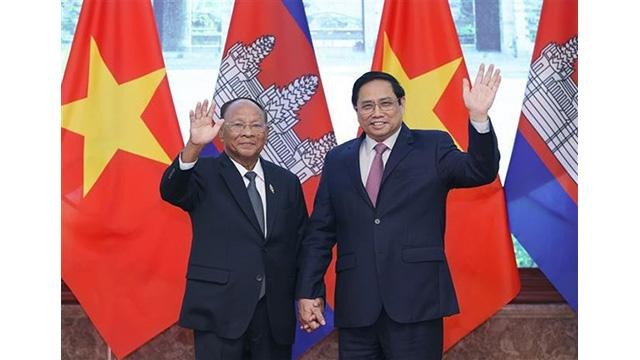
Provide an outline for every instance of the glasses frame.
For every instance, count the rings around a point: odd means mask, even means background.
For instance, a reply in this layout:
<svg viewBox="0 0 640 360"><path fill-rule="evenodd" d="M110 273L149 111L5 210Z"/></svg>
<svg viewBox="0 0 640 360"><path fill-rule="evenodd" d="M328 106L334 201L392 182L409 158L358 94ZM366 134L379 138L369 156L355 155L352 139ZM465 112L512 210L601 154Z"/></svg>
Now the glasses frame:
<svg viewBox="0 0 640 360"><path fill-rule="evenodd" d="M253 123L249 124L238 122L233 123L225 123L226 127L233 133L238 134L244 132L248 128L250 132L255 134L265 132L269 126L265 123Z"/></svg>
<svg viewBox="0 0 640 360"><path fill-rule="evenodd" d="M396 106L400 106L400 99L396 98L394 99L388 98L378 102L367 102L356 107L356 111L363 115L368 115L374 113L377 107L381 112L388 112L394 110ZM363 109L363 106L368 106L370 105L373 107L369 110ZM388 100L388 105L386 104Z"/></svg>

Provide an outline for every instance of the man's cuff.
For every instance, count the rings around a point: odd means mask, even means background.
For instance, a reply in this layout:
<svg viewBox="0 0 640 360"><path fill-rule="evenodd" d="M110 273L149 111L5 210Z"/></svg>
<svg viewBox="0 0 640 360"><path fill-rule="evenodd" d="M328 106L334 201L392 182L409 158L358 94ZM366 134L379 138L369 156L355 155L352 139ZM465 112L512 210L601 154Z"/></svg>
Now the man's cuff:
<svg viewBox="0 0 640 360"><path fill-rule="evenodd" d="M490 120L489 120L482 122L478 122L470 119L471 124L475 129L478 133L483 134L489 133L491 128L490 125Z"/></svg>
<svg viewBox="0 0 640 360"><path fill-rule="evenodd" d="M181 156L182 158L182 153L180 153L178 158L179 162L179 166L180 170L188 170L192 169L195 165L197 161L197 159L193 162L186 163L182 161Z"/></svg>

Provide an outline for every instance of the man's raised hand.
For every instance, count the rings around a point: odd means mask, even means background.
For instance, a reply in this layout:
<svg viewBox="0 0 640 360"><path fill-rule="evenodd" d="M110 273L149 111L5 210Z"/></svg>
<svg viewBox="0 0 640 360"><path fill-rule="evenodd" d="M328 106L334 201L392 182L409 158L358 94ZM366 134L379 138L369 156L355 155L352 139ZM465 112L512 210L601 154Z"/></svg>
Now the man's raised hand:
<svg viewBox="0 0 640 360"><path fill-rule="evenodd" d="M215 104L212 103L209 108L209 102L206 98L202 103L198 102L196 105L195 110L191 110L189 114L190 122L190 135L189 142L194 145L203 146L212 141L217 136L224 122L224 118L216 122L213 119Z"/></svg>
<svg viewBox="0 0 640 360"><path fill-rule="evenodd" d="M487 121L488 117L488 111L494 100L501 81L501 76L499 68L494 71L494 66L492 63L485 73L484 64L481 64L474 82L473 87L471 87L468 79L463 79L463 99L469 113L470 120L481 122Z"/></svg>

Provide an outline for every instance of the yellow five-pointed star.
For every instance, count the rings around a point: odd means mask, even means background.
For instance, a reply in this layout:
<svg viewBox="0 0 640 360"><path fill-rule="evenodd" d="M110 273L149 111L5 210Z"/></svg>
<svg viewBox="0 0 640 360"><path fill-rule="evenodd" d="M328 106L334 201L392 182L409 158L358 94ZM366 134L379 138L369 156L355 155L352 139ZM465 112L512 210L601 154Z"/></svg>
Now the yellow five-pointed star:
<svg viewBox="0 0 640 360"><path fill-rule="evenodd" d="M406 97L404 122L412 129L434 129L448 131L434 111L437 104L459 66L461 62L462 57L455 59L428 72L414 78L410 80L390 45L387 34L385 32L384 37L383 66L382 64L383 71L393 74L398 80L405 90Z"/></svg>
<svg viewBox="0 0 640 360"><path fill-rule="evenodd" d="M152 72L123 84L118 84L102 58L95 40L91 37L87 97L62 105L62 127L84 137L83 172L83 197L87 195L111 159L119 149L166 164L170 163L169 157L141 118L142 114L165 75L164 68Z"/></svg>

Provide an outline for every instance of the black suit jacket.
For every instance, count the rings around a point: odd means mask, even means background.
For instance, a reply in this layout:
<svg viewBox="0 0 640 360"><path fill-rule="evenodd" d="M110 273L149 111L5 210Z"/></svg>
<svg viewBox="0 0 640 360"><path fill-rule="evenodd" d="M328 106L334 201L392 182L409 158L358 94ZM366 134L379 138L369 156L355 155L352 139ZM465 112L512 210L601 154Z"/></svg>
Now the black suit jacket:
<svg viewBox="0 0 640 360"><path fill-rule="evenodd" d="M313 298L324 295L323 275L331 259L331 248L337 242L335 309L335 324L339 327L359 327L374 324L383 307L392 320L407 324L458 313L458 305L444 250L446 200L449 190L456 187L469 187L490 183L497 175L499 154L494 133L480 134L470 125L468 153L459 151L447 132L411 130L403 124L385 167L376 207L372 206L361 180L359 161L359 149L365 135L338 146L327 154L313 212L300 254L300 268L296 297L301 298Z"/></svg>
<svg viewBox="0 0 640 360"><path fill-rule="evenodd" d="M261 277L266 276L266 300L272 333L277 342L283 344L293 344L296 322L294 304L294 294L296 278L296 260L302 234L307 218L307 212L300 183L294 174L261 158L266 183L267 239L263 236L252 208L242 177L227 155L223 153L217 158L200 158L192 170L180 171L177 157L164 173L160 187L162 198L188 212L191 218L193 235L187 273L187 282L179 322L184 327L214 332L219 336L227 338L237 338L245 332L252 317L259 295Z"/></svg>

